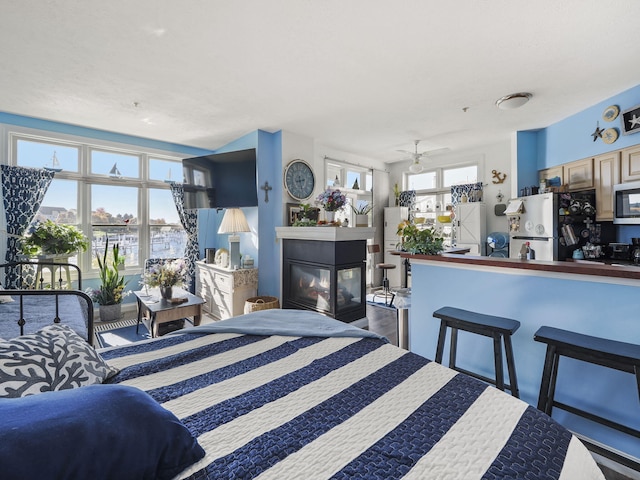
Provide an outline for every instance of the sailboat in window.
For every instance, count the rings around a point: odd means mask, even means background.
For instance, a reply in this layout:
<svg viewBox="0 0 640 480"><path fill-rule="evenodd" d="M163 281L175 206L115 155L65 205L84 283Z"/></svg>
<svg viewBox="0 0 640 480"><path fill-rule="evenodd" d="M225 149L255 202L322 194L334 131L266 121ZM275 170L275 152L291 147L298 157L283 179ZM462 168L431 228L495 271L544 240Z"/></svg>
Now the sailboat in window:
<svg viewBox="0 0 640 480"><path fill-rule="evenodd" d="M51 161L51 164L45 164L43 168L48 171L58 172L62 171L62 169L56 155L56 151L54 151Z"/></svg>
<svg viewBox="0 0 640 480"><path fill-rule="evenodd" d="M121 173L117 167L117 161L113 166L109 172L109 175L112 177L119 178L121 177Z"/></svg>

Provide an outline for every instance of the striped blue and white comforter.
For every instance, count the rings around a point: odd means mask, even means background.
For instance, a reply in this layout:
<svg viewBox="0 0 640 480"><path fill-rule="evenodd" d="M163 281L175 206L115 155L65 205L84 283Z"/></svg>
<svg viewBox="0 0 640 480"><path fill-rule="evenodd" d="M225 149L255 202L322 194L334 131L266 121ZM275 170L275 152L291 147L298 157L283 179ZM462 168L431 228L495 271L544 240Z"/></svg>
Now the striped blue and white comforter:
<svg viewBox="0 0 640 480"><path fill-rule="evenodd" d="M103 351L103 358L122 370L112 381L141 388L181 419L206 451L206 458L186 472L180 478L261 478L284 479L302 478L513 479L603 479L601 473L583 445L564 428L529 405L494 388L376 338L352 336L295 336L204 332L194 329L191 333L169 336L155 341ZM239 317L255 324L262 311Z"/></svg>

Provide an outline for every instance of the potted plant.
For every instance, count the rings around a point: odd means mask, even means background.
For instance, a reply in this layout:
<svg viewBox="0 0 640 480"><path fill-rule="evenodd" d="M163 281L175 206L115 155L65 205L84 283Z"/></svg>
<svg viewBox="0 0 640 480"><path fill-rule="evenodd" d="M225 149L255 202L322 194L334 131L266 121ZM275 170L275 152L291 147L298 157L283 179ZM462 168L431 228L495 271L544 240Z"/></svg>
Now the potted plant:
<svg viewBox="0 0 640 480"><path fill-rule="evenodd" d="M426 227L419 227L415 224L407 221L403 221L398 225L397 234L402 238L398 246L403 251L415 254L432 255L436 255L444 250L443 239L435 229Z"/></svg>
<svg viewBox="0 0 640 480"><path fill-rule="evenodd" d="M152 265L149 269L143 276L143 284L149 287L159 287L162 298L167 299L172 299L172 287L181 287L185 284L188 274L186 262L182 259L177 259L158 264Z"/></svg>
<svg viewBox="0 0 640 480"><path fill-rule="evenodd" d="M368 227L368 216L369 212L373 209L373 204L366 201L358 201L356 205L351 204L351 208L355 215L355 227Z"/></svg>
<svg viewBox="0 0 640 480"><path fill-rule="evenodd" d="M334 189L328 188L317 197L316 202L319 205L325 210L326 214L325 214L327 222L331 223L335 221L335 212L341 209L346 204L346 196L338 189Z"/></svg>
<svg viewBox="0 0 640 480"><path fill-rule="evenodd" d="M99 278L101 283L99 288L87 291L92 300L100 305L99 309L101 321L110 321L121 317L121 304L123 299L129 292L124 290L128 281L125 281L124 275L120 274L121 265L124 265L125 258L119 254L119 244L116 243L112 248L112 258L107 260L109 242L107 237L104 251L101 257L97 252L96 255L99 271Z"/></svg>
<svg viewBox="0 0 640 480"><path fill-rule="evenodd" d="M79 251L86 251L89 245L87 237L76 226L64 224L59 224L49 220L35 222L21 239L21 247L23 254L30 256L44 255L51 256L68 256L74 254Z"/></svg>

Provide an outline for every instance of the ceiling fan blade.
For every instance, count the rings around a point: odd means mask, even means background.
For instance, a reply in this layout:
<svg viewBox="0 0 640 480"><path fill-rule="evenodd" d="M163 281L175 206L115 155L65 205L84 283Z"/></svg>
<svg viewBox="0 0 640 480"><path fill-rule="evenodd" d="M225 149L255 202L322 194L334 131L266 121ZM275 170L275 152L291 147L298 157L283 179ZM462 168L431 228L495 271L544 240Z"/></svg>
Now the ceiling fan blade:
<svg viewBox="0 0 640 480"><path fill-rule="evenodd" d="M427 151L426 151L419 154L421 158L425 158L441 153L443 153L450 150L450 148L448 147L444 147L436 149Z"/></svg>

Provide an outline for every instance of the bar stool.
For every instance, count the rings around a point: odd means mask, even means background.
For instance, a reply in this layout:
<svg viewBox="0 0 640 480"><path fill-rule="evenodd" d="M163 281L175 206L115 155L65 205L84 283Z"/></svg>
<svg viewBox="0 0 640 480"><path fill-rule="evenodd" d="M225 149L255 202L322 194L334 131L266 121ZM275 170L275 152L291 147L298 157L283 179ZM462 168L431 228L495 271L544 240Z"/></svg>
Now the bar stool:
<svg viewBox="0 0 640 480"><path fill-rule="evenodd" d="M382 293L374 292L373 298L374 302L377 295L384 296L385 302L385 306L392 306L395 295L390 290L390 285L389 280L387 275L387 271L396 268L396 265L389 263L377 263L375 268L381 269L383 273L382 289ZM380 253L380 245L376 244L367 246L368 253L372 254L375 261L375 254Z"/></svg>
<svg viewBox="0 0 640 480"><path fill-rule="evenodd" d="M618 341L600 338L542 325L534 335L534 340L548 345L546 353L537 408L551 416L553 406L633 436L640 438L640 431L566 404L554 400L559 361L561 356L567 357L629 373L634 374L640 399L640 345L631 344Z"/></svg>
<svg viewBox="0 0 640 480"><path fill-rule="evenodd" d="M435 361L442 364L447 327L451 329L449 364L449 368L466 374L496 386L500 390L510 390L512 396L519 398L519 393L511 337L520 326L520 322L512 319L483 314L446 306L434 311L433 316L441 320ZM493 338L494 352L495 380L479 374L455 366L457 350L457 338L458 330L461 330ZM509 385L505 384L504 379L502 349L502 342L504 347L509 378Z"/></svg>

